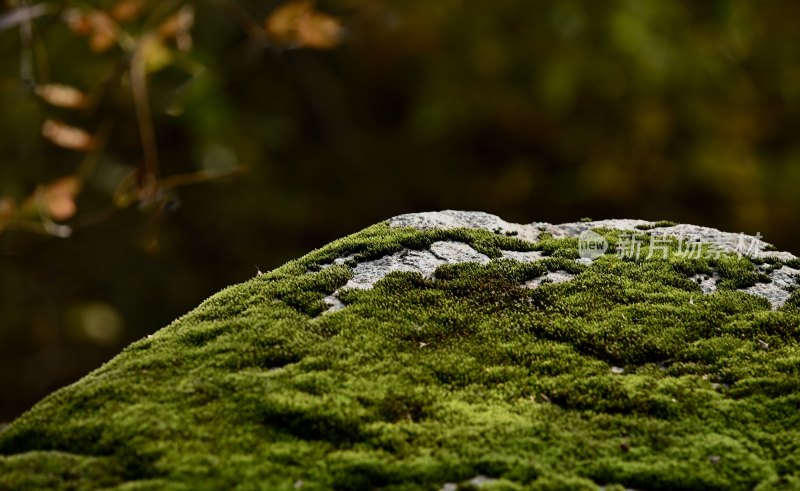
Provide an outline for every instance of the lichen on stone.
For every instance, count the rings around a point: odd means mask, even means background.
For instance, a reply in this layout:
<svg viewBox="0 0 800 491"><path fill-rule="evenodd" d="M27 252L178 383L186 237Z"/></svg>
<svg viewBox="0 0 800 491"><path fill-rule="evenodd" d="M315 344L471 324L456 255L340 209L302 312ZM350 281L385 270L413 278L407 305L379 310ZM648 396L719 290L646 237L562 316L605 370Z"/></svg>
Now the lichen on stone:
<svg viewBox="0 0 800 491"><path fill-rule="evenodd" d="M0 433L0 489L520 489L734 489L797 489L800 484L800 418L800 294L797 285L798 259L760 244L753 255L731 255L737 235L699 227L635 220L608 220L567 224L511 224L489 214L452 211L401 216L341 239L277 269L221 291L167 327L135 343L84 379L51 395ZM666 258L650 257L646 239L642 257L624 257L618 248L631 233L658 238ZM589 229L608 242L608 251L595 258L581 257L579 236ZM698 258L681 254L680 234L703 243ZM715 258L713 246L731 247Z"/></svg>

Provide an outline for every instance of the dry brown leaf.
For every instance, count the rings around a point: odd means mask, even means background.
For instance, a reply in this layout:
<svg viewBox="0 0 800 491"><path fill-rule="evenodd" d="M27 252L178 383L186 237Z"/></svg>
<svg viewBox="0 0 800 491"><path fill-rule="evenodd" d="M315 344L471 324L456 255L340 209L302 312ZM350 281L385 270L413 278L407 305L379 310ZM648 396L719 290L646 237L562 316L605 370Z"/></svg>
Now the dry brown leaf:
<svg viewBox="0 0 800 491"><path fill-rule="evenodd" d="M57 180L43 187L42 192L43 204L48 215L55 220L65 220L70 218L75 215L77 208L75 202L75 198L80 190L80 180L74 176L68 176Z"/></svg>
<svg viewBox="0 0 800 491"><path fill-rule="evenodd" d="M143 0L121 0L112 7L111 16L119 22L130 22L137 19L143 10L144 4Z"/></svg>
<svg viewBox="0 0 800 491"><path fill-rule="evenodd" d="M87 96L79 90L70 86L59 84L43 84L36 86L35 91L40 98L53 106L71 109L78 109L86 107L88 100Z"/></svg>
<svg viewBox="0 0 800 491"><path fill-rule="evenodd" d="M276 9L266 20L266 28L268 32L275 40L284 44L292 44L297 42L297 33L299 20L302 16L306 16L313 7L311 1L304 0L302 1L296 1L287 3Z"/></svg>
<svg viewBox="0 0 800 491"><path fill-rule="evenodd" d="M192 5L186 4L180 10L166 19L159 27L158 32L162 39L175 39L176 45L179 50L185 52L191 50L192 46L192 40L190 32L194 24L195 11Z"/></svg>
<svg viewBox="0 0 800 491"><path fill-rule="evenodd" d="M340 20L330 15L316 11L312 0L296 0L285 4L274 11L266 20L266 29L274 41L287 47L307 47L317 49L333 49L340 41L343 29Z"/></svg>
<svg viewBox="0 0 800 491"><path fill-rule="evenodd" d="M87 16L79 9L75 8L66 8L62 16L62 18L73 33L81 36L90 34L92 31L92 27L88 20Z"/></svg>
<svg viewBox="0 0 800 491"><path fill-rule="evenodd" d="M342 28L340 21L333 17L322 14L317 14L303 19L299 26L299 33L302 44L309 47L322 50L335 48L338 44L341 38Z"/></svg>
<svg viewBox="0 0 800 491"><path fill-rule="evenodd" d="M48 119L44 121L41 130L42 135L54 144L61 147L73 150L84 151L90 150L94 144L94 137L84 130L79 128L67 125L57 121Z"/></svg>
<svg viewBox="0 0 800 491"><path fill-rule="evenodd" d="M9 220L13 218L16 211L16 204L14 200L5 196L4 198L0 198L0 232L2 232L6 226Z"/></svg>
<svg viewBox="0 0 800 491"><path fill-rule="evenodd" d="M87 13L75 8L66 9L62 18L73 32L79 35L90 35L89 45L92 51L96 53L101 53L107 51L113 47L117 40L118 28L111 16L104 12L96 10L90 11Z"/></svg>
<svg viewBox="0 0 800 491"><path fill-rule="evenodd" d="M16 210L16 202L12 198L8 197L0 198L0 223L8 219L13 216Z"/></svg>
<svg viewBox="0 0 800 491"><path fill-rule="evenodd" d="M90 49L96 53L101 53L107 51L113 47L116 42L117 36L117 25L109 15L104 12L98 11L92 11L87 16L88 21L92 29L90 40Z"/></svg>

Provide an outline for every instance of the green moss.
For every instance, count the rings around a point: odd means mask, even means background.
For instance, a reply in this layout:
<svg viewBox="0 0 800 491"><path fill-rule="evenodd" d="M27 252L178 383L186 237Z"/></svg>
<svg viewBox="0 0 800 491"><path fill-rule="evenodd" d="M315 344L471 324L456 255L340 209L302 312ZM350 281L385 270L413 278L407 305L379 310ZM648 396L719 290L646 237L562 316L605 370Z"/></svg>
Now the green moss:
<svg viewBox="0 0 800 491"><path fill-rule="evenodd" d="M280 489L440 489L448 481L468 490L478 475L489 479L479 489L663 489L794 489L800 480L797 446L800 436L800 304L797 290L783 309L772 312L766 300L737 291L762 279L746 258L691 259L679 255L677 241L669 242L669 259L644 261L607 254L589 266L576 263L578 241L547 236L534 245L506 234L481 231L392 229L381 223L242 284L227 288L164 329L136 343L78 383L52 394L0 434L0 489L225 489L234 487ZM459 240L496 259L487 264L442 265L432 280L413 273L391 273L369 290L345 290L339 295L347 308L322 316L323 298L348 282L353 264L406 248L424 248L438 240ZM547 259L527 265L499 258L502 250L542 250ZM576 275L572 281L526 289L523 283L559 269ZM723 289L704 296L693 275L719 273ZM624 238L620 231L598 229L614 247ZM354 255L349 264L329 266L335 258Z"/></svg>
<svg viewBox="0 0 800 491"><path fill-rule="evenodd" d="M649 230L653 229L658 228L672 227L678 225L677 223L667 220L661 220L650 224L644 225L640 225L636 226L636 229L641 230Z"/></svg>
<svg viewBox="0 0 800 491"><path fill-rule="evenodd" d="M718 288L733 290L750 287L754 285L758 282L770 282L769 277L764 274L757 271L752 261L748 257L722 256L720 258L710 260L710 265L718 271L722 279L718 284Z"/></svg>

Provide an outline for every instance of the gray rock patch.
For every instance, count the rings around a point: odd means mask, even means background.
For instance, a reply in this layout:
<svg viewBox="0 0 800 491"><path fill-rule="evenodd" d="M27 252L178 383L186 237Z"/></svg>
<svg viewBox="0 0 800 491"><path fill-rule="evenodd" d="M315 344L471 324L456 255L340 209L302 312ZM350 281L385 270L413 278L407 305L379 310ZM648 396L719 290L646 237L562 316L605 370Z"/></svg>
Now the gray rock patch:
<svg viewBox="0 0 800 491"><path fill-rule="evenodd" d="M494 215L482 212L446 210L441 212L416 213L397 216L387 222L392 227L412 227L423 230L460 228L479 229L500 233L515 233L518 238L536 243L541 233L548 233L557 238L579 237L582 232L599 228L625 230L655 237L675 237L687 243L696 242L711 244L720 252L738 253L755 258L777 259L787 261L797 258L789 252L768 251L769 244L757 237L742 234L723 232L712 228L686 224L651 228L656 224L643 220L621 219L566 223L554 225L544 222L533 222L529 224L518 224L507 222ZM370 261L358 263L353 269L353 276L343 288L368 289L388 274L395 271L417 272L430 279L438 267L445 264L473 263L486 264L490 259L467 244L451 241L440 241L432 244L429 250L405 250ZM786 303L793 288L798 286L800 271L786 266L769 273L772 283L760 283L741 291L767 298L775 310ZM548 273L525 284L527 288L536 288L545 283L558 283L571 280L575 276L565 271L548 272ZM546 258L541 251L501 251L501 258L524 262L534 262ZM718 273L711 276L699 275L691 278L699 283L704 294L713 294L717 289ZM338 299L338 290L324 299L331 312L342 309L345 305ZM353 255L335 259L332 264L345 264L353 260ZM578 258L576 263L592 265L592 258ZM761 266L759 270L766 272L768 266ZM644 231L636 227L648 227Z"/></svg>
<svg viewBox="0 0 800 491"><path fill-rule="evenodd" d="M741 290L749 294L760 296L769 300L774 310L784 305L791 295L792 289L797 287L798 283L798 275L800 271L787 266L783 266L770 274L771 283L758 283L751 287Z"/></svg>
<svg viewBox="0 0 800 491"><path fill-rule="evenodd" d="M497 479L488 477L483 475L479 475L469 480L469 484L475 487L481 487L492 483L497 481Z"/></svg>
<svg viewBox="0 0 800 491"><path fill-rule="evenodd" d="M482 264L489 262L489 257L476 251L468 244L451 241L441 241L431 244L430 249L432 254L445 263L452 264L471 262ZM431 272L429 276L434 272Z"/></svg>
<svg viewBox="0 0 800 491"><path fill-rule="evenodd" d="M343 309L345 305L338 297L338 291L323 298L323 302L329 307L325 312L329 313L337 311Z"/></svg>
<svg viewBox="0 0 800 491"><path fill-rule="evenodd" d="M800 270L795 269L788 266L782 266L781 268L774 271L770 274L773 284L781 288L788 290L794 288L798 285L798 279L800 276Z"/></svg>
<svg viewBox="0 0 800 491"><path fill-rule="evenodd" d="M751 287L741 290L749 294L766 298L772 305L772 309L774 310L785 304L785 303L789 298L791 293L785 290L774 287L772 284L758 283Z"/></svg>
<svg viewBox="0 0 800 491"><path fill-rule="evenodd" d="M432 277L436 269L443 264L455 264L471 262L485 264L490 261L489 257L476 251L468 245L463 243L450 241L440 241L432 244L430 250L412 250L408 249L374 260L359 263L353 270L353 276L343 288L369 289L378 281L390 273L397 271L417 272L428 278Z"/></svg>
<svg viewBox="0 0 800 491"><path fill-rule="evenodd" d="M542 227L556 238L578 237L585 231L599 228L603 228L635 231L637 226L651 226L652 222L634 219L609 219L600 221L584 222L574 222L554 225L552 224L535 224L539 227Z"/></svg>
<svg viewBox="0 0 800 491"><path fill-rule="evenodd" d="M691 242L697 241L716 245L726 252L740 252L744 255L759 258L772 258L788 261L797 258L789 252L768 251L770 244L758 238L747 234L724 232L713 228L686 224L642 230L635 228L640 226L651 227L656 223L643 220L627 219L612 219L587 222L573 222L554 225L546 222L533 222L529 224L516 224L507 222L494 215L482 212L474 212L448 210L439 212L430 212L401 215L388 220L391 227L412 227L420 229L448 228L466 228L493 231L498 229L517 232L519 237L536 243L541 232L547 232L558 238L577 237L584 231L599 228L606 228L649 233L655 236L671 236Z"/></svg>
<svg viewBox="0 0 800 491"><path fill-rule="evenodd" d="M454 210L446 210L439 212L429 212L406 214L391 218L389 222L391 227L413 227L421 230L462 228L481 229L489 231L516 232L521 239L534 241L538 238L539 230L533 224L524 225L507 222L494 215L483 212L460 211Z"/></svg>
<svg viewBox="0 0 800 491"><path fill-rule="evenodd" d="M502 258L514 260L519 262L528 263L535 262L543 259L546 257L542 252L538 251L508 251L504 250L500 252Z"/></svg>
<svg viewBox="0 0 800 491"><path fill-rule="evenodd" d="M407 249L374 260L358 263L353 269L353 276L342 289L370 289L381 279L390 273L398 271L419 273L430 279L438 267L445 264L458 264L471 262L481 264L485 264L491 261L489 257L475 250L467 244L451 241L439 241L431 244L430 250L415 250ZM334 312L342 309L345 305L338 299L339 288L336 292L324 298L324 302L331 306L326 312ZM349 258L339 258L333 262L340 265Z"/></svg>
<svg viewBox="0 0 800 491"><path fill-rule="evenodd" d="M739 290L749 294L763 297L770 301L773 310L777 309L784 305L791 295L792 289L797 287L798 283L798 275L800 271L787 266L783 266L769 274L771 283L757 283L756 285ZM691 278L699 284L704 294L712 294L717 291L717 284L720 278L715 272L712 276L704 275L696 275ZM766 268L759 267L758 269L765 273Z"/></svg>
<svg viewBox="0 0 800 491"><path fill-rule="evenodd" d="M718 275L715 274L711 276L705 275L694 275L691 279L699 284L704 294L709 294L714 293L717 289L716 284L719 278Z"/></svg>
<svg viewBox="0 0 800 491"><path fill-rule="evenodd" d="M390 273L397 271L416 272L420 273L424 276L431 276L437 267L446 262L429 251L405 250L374 260L359 263L353 270L353 275L344 288L367 289L371 288L375 283Z"/></svg>
<svg viewBox="0 0 800 491"><path fill-rule="evenodd" d="M739 233L724 232L716 229L694 225L682 224L676 226L656 228L649 231L655 236L671 236L697 242L712 244L720 248L723 252L736 253L755 258L773 258L788 261L797 258L792 254L787 252L773 251L768 251L770 244L757 237Z"/></svg>
<svg viewBox="0 0 800 491"><path fill-rule="evenodd" d="M543 284L552 283L559 283L569 281L573 279L576 276L563 270L559 270L554 272L549 272L544 275L526 282L524 286L527 288L536 288Z"/></svg>

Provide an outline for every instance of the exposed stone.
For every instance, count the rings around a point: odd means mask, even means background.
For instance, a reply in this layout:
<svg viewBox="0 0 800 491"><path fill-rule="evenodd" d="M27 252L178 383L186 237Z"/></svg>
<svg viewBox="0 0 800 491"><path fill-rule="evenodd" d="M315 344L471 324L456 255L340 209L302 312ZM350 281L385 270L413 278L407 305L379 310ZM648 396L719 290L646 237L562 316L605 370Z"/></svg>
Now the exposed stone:
<svg viewBox="0 0 800 491"><path fill-rule="evenodd" d="M788 261L797 258L789 252L769 251L771 244L761 240L760 236L752 236L741 233L724 232L716 229L694 225L681 224L670 227L655 228L650 231L653 235L670 236L716 245L726 252L738 253L755 258L773 258Z"/></svg>
<svg viewBox="0 0 800 491"><path fill-rule="evenodd" d="M453 210L446 210L441 212L427 212L402 215L393 218L388 221L392 227L413 227L419 229L446 229L461 228L482 229L490 231L507 232L516 232L521 239L533 241L539 237L539 229L535 227L535 224L523 225L507 222L494 215L482 212L459 211Z"/></svg>
<svg viewBox="0 0 800 491"><path fill-rule="evenodd" d="M543 231L557 238L576 237L589 230L601 228L625 230L641 233L648 233L655 237L675 237L682 241L712 244L721 252L740 253L755 258L767 258L788 261L796 258L792 253L766 250L770 245L758 237L724 232L711 228L685 224L661 227L657 227L655 223L642 220L614 219L589 222L574 222L555 225L543 222L524 224L509 223L489 213L447 210L442 212L430 212L402 215L388 220L391 227L412 227L420 229L445 229L460 228L481 229L499 233L512 232L525 241L536 242ZM376 260L359 263L353 270L354 276L344 288L369 289L379 280L394 271L418 272L429 279L440 265L473 262L484 264L490 259L465 244L449 241L433 243L429 251L406 250ZM768 274L772 283L759 283L742 291L767 298L775 309L782 306L798 283L797 275L800 271L785 266ZM575 276L563 271L549 273L526 283L526 287L535 288L544 283L556 283L571 280ZM541 251L501 251L503 258L523 262L535 262L545 257ZM706 295L716 292L719 277L716 273L710 277L706 275L693 277ZM333 312L344 307L335 293L324 300L331 306L328 312ZM588 265L593 262L593 257L580 257L578 263ZM344 264L354 256L335 259L334 264Z"/></svg>
<svg viewBox="0 0 800 491"><path fill-rule="evenodd" d="M771 282L767 283L759 283L747 288L741 290L747 293L763 297L770 301L773 309L781 308L789 298L793 290L800 284L799 271L787 266L782 266L781 268L766 274L770 277ZM704 294L711 294L717 291L717 283L719 279L719 275L715 273L713 276L703 275L697 275L691 278L698 282ZM758 268L761 272L766 272L766 268Z"/></svg>
<svg viewBox="0 0 800 491"><path fill-rule="evenodd" d="M724 232L713 228L687 224L660 227L654 222L631 219L613 219L585 222L574 222L554 225L544 222L533 222L529 224L516 224L507 222L493 215L481 212L472 212L447 210L440 212L430 212L401 215L389 220L390 227L412 227L420 229L442 228L446 229L459 227L492 231L499 229L517 232L519 237L527 240L536 241L541 232L547 232L557 238L570 237L577 237L584 231L599 228L603 228L645 232L636 227L647 227L647 231L653 235L678 237L688 241L697 241L716 245L726 251L737 252L756 258L774 258L787 261L797 258L789 252L770 251L770 244L764 241L758 236L752 236L741 233Z"/></svg>
<svg viewBox="0 0 800 491"><path fill-rule="evenodd" d="M326 312L331 313L343 309L346 305L341 301L336 293L324 297L323 301L327 306L328 304L328 308Z"/></svg>
<svg viewBox="0 0 800 491"><path fill-rule="evenodd" d="M525 283L525 287L530 288L538 288L541 284L552 283L561 283L573 279L575 275L574 275L562 270L551 272L549 272L544 275L529 281Z"/></svg>
<svg viewBox="0 0 800 491"><path fill-rule="evenodd" d="M485 255L474 250L473 248L466 244L450 241L441 241L433 243L430 247L430 251L439 259L445 263L452 264L471 262L475 262L481 264L486 264L490 259ZM431 272L425 276L430 276L434 272Z"/></svg>
<svg viewBox="0 0 800 491"><path fill-rule="evenodd" d="M471 486L479 488L497 481L497 479L491 478L483 475L479 475L469 480L469 483Z"/></svg>
<svg viewBox="0 0 800 491"><path fill-rule="evenodd" d="M538 251L505 251L505 250L501 252L503 258L510 259L521 262L534 262L542 259L545 257L542 252Z"/></svg>
<svg viewBox="0 0 800 491"><path fill-rule="evenodd" d="M708 276L710 275L696 275L691 278L698 283L702 290L706 294L711 294L717 290L716 283L718 279L718 275Z"/></svg>
<svg viewBox="0 0 800 491"><path fill-rule="evenodd" d="M783 265L781 268L776 270L769 274L771 281L770 283L758 283L751 287L744 289L745 292L767 298L775 309L783 305L789 298L793 289L797 289L800 271Z"/></svg>
<svg viewBox="0 0 800 491"><path fill-rule="evenodd" d="M369 289L377 282L391 272L399 271L417 272L426 277L432 277L436 269L443 264L453 264L469 262L486 263L490 260L486 255L479 253L466 244L449 241L432 243L430 250L422 251L408 249L374 260L359 263L353 270L353 277L343 288Z"/></svg>

